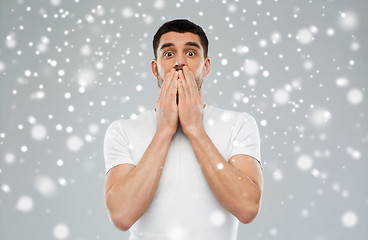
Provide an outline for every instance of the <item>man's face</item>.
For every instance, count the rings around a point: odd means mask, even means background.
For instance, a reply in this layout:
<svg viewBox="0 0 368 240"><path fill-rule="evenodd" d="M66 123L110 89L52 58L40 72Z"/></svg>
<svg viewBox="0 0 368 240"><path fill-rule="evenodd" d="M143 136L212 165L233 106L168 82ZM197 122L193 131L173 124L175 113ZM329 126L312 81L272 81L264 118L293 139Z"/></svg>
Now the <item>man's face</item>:
<svg viewBox="0 0 368 240"><path fill-rule="evenodd" d="M180 70L184 65L187 66L189 71L193 72L198 89L199 90L201 89L204 77L208 76L210 69L210 61L208 57L204 58L202 45L201 45L199 36L189 32L184 33L172 32L168 32L161 36L157 52L157 59L152 60L151 65L152 72L158 80L158 84L160 88L164 80L164 76L173 68Z"/></svg>

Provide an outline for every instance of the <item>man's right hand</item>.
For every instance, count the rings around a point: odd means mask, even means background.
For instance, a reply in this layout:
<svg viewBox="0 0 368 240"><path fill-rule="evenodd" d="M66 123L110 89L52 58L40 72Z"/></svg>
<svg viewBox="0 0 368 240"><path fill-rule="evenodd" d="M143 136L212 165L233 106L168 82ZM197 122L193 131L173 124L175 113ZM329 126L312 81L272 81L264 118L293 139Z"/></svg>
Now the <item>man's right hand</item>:
<svg viewBox="0 0 368 240"><path fill-rule="evenodd" d="M173 68L170 72L166 74L164 81L161 87L158 99L156 105L157 127L157 132L160 131L166 132L172 136L176 133L179 118L178 117L178 109L176 101L176 97L178 89L178 72Z"/></svg>

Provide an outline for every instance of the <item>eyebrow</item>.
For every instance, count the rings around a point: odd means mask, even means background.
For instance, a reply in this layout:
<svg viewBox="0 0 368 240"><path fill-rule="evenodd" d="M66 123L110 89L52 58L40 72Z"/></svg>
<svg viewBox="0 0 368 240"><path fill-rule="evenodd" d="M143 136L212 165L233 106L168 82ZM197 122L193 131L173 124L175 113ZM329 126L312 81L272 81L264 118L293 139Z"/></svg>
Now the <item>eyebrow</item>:
<svg viewBox="0 0 368 240"><path fill-rule="evenodd" d="M200 45L198 43L194 42L187 42L186 41L185 46L192 46L197 48L200 49ZM160 50L164 49L165 48L175 46L175 44L173 43L167 43L163 44L160 48Z"/></svg>
<svg viewBox="0 0 368 240"><path fill-rule="evenodd" d="M192 46L197 48L200 49L200 45L198 43L194 42L188 42L184 45L188 46Z"/></svg>

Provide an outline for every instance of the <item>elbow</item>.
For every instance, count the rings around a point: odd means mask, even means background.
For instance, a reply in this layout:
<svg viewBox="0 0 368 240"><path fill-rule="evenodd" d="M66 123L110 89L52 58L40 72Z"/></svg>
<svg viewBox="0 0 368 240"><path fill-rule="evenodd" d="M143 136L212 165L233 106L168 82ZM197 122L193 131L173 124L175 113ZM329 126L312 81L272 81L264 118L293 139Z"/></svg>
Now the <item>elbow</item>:
<svg viewBox="0 0 368 240"><path fill-rule="evenodd" d="M258 215L260 210L262 195L263 187L263 183L262 186L256 189L256 193L255 198L250 201L246 201L240 208L241 209L239 212L238 216L236 216L240 222L242 222L244 224L248 224L252 222Z"/></svg>
<svg viewBox="0 0 368 240"><path fill-rule="evenodd" d="M242 223L244 224L248 224L252 222L257 216L259 212L260 207L259 204L255 204L251 207L250 207L242 212L242 213L237 216L238 220Z"/></svg>
<svg viewBox="0 0 368 240"><path fill-rule="evenodd" d="M118 225L115 225L119 230L124 231L128 231L132 225L126 222L121 222L123 223L119 223Z"/></svg>
<svg viewBox="0 0 368 240"><path fill-rule="evenodd" d="M110 217L110 221L114 224L115 227L122 231L128 231L133 224L129 219L119 216L119 217L111 215Z"/></svg>
<svg viewBox="0 0 368 240"><path fill-rule="evenodd" d="M133 219L128 217L129 215L129 213L125 211L123 210L125 209L115 209L111 207L111 202L110 198L105 197L105 205L107 209L108 217L111 223L118 229L122 231L126 231L130 229L130 228L134 223Z"/></svg>

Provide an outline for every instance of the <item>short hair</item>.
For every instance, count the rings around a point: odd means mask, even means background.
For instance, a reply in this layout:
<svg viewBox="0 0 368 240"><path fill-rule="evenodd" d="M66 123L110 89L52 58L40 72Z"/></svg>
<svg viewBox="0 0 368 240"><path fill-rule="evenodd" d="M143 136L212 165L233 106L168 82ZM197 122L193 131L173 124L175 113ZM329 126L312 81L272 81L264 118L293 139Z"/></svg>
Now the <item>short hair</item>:
<svg viewBox="0 0 368 240"><path fill-rule="evenodd" d="M154 36L153 41L153 48L155 59L157 59L157 51L159 44L160 39L162 35L166 33L171 31L181 33L190 32L199 36L201 45L202 45L203 49L204 56L206 59L208 52L208 45L209 45L207 37L205 33L201 27L186 19L177 19L165 23L159 28Z"/></svg>

